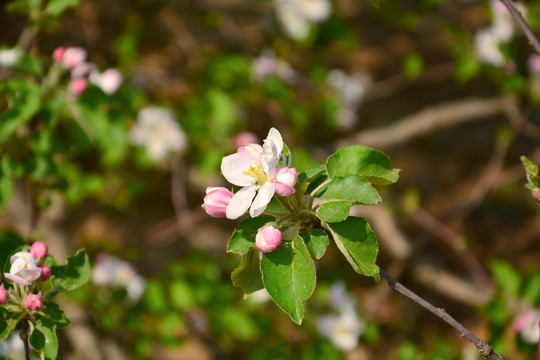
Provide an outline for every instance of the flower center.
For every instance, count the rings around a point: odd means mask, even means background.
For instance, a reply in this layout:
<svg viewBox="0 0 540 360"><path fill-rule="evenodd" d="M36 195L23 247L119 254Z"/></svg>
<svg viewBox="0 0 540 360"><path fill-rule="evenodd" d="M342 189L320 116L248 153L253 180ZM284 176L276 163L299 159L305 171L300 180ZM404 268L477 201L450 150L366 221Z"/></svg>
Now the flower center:
<svg viewBox="0 0 540 360"><path fill-rule="evenodd" d="M257 182L261 185L267 182L268 178L266 174L262 168L262 166L260 163L256 163L256 164L251 166L248 170L244 171L243 174L246 175L250 176L257 180Z"/></svg>

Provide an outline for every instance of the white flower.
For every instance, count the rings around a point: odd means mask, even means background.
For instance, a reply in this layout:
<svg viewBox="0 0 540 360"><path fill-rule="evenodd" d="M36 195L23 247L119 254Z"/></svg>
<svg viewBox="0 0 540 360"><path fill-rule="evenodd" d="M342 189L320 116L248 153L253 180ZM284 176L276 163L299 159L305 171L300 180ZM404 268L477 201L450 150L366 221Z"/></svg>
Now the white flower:
<svg viewBox="0 0 540 360"><path fill-rule="evenodd" d="M331 14L331 6L329 0L275 0L277 17L290 37L296 40L302 40L308 36L312 23L323 21Z"/></svg>
<svg viewBox="0 0 540 360"><path fill-rule="evenodd" d="M31 282L35 281L41 277L41 268L36 265L35 258L30 252L26 251L20 251L11 256L10 260L11 266L9 273L4 273L5 277L19 284L26 285L31 285Z"/></svg>
<svg viewBox="0 0 540 360"><path fill-rule="evenodd" d="M252 65L252 72L256 79L263 79L274 75L289 83L294 81L296 77L296 73L292 67L286 62L277 58L273 50L271 49L264 49L259 57L253 60Z"/></svg>
<svg viewBox="0 0 540 360"><path fill-rule="evenodd" d="M523 311L514 319L513 324L514 329L518 331L525 342L533 344L538 343L540 334L539 324L540 318L540 312L535 309L528 308Z"/></svg>
<svg viewBox="0 0 540 360"><path fill-rule="evenodd" d="M365 88L361 81L354 77L349 75L344 71L340 69L332 69L328 74L326 78L327 83L335 90L343 101L347 106L354 106L358 104L364 96L365 92Z"/></svg>
<svg viewBox="0 0 540 360"><path fill-rule="evenodd" d="M0 50L0 67L10 67L14 65L17 61L19 58L21 54L20 50L19 50L15 48L10 48L12 49L4 49Z"/></svg>
<svg viewBox="0 0 540 360"><path fill-rule="evenodd" d="M157 163L163 163L172 156L182 153L187 147L187 136L176 121L171 110L164 108L153 106L149 106L141 110L138 115L138 122L130 131L130 138L133 144L140 146L144 146L150 158Z"/></svg>
<svg viewBox="0 0 540 360"><path fill-rule="evenodd" d="M346 307L338 314L331 314L320 317L317 322L317 328L321 336L329 339L338 350L345 351L349 351L355 348L358 344L359 338L365 328L365 324L357 315L353 308Z"/></svg>
<svg viewBox="0 0 540 360"><path fill-rule="evenodd" d="M493 65L497 67L502 67L505 63L504 57L499 48L500 43L499 40L493 32L491 28L488 28L481 30L475 34L475 50L478 57L482 62Z"/></svg>
<svg viewBox="0 0 540 360"><path fill-rule="evenodd" d="M8 338L0 343L0 358L4 358L14 360L21 360L25 359L25 355L24 344L21 340L19 331L14 331Z"/></svg>
<svg viewBox="0 0 540 360"><path fill-rule="evenodd" d="M255 217L263 213L274 194L275 188L272 177L282 153L283 145L281 134L275 128L271 128L266 139L265 139L262 147L257 144L250 144L239 148L237 153L227 156L222 159L221 170L224 176L229 182L242 188L234 194L229 203L226 210L226 217L230 219L236 219L245 213L249 207L251 216Z"/></svg>
<svg viewBox="0 0 540 360"><path fill-rule="evenodd" d="M116 92L122 83L123 77L121 73L117 69L111 68L106 70L101 74L97 71L92 72L90 75L90 81L97 86L103 90L106 94L110 95Z"/></svg>

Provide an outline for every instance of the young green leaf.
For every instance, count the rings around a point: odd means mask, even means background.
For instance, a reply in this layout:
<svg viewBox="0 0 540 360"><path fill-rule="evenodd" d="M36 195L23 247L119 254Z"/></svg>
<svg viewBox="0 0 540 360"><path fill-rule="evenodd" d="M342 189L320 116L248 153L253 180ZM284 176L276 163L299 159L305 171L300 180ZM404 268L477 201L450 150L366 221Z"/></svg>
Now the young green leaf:
<svg viewBox="0 0 540 360"><path fill-rule="evenodd" d="M360 145L352 145L354 146L345 147L338 149L336 153L330 156L327 161L326 167L330 178L353 176L360 176L366 179L372 183L381 185L394 183L398 180L399 174L399 169L390 169L390 160L387 155L382 152Z"/></svg>
<svg viewBox="0 0 540 360"><path fill-rule="evenodd" d="M56 334L56 324L53 322L45 318L39 318L34 324L34 328L29 338L30 343L34 349L38 352L43 360L56 360L58 349L58 340Z"/></svg>
<svg viewBox="0 0 540 360"><path fill-rule="evenodd" d="M24 317L24 313L20 313L16 316L12 316L16 314L14 314L9 312L0 307L0 341L3 341L8 338L15 329L20 321Z"/></svg>
<svg viewBox="0 0 540 360"><path fill-rule="evenodd" d="M40 311L43 315L45 317L55 323L55 325L62 328L70 325L70 321L65 314L59 307L56 303L50 302L46 302L43 307Z"/></svg>
<svg viewBox="0 0 540 360"><path fill-rule="evenodd" d="M350 209L352 205L352 201L344 200L329 200L321 203L317 209L317 217L322 220L326 222L339 222L344 220L348 217Z"/></svg>
<svg viewBox="0 0 540 360"><path fill-rule="evenodd" d="M300 234L304 240L306 246L314 258L319 259L325 254L327 247L329 243L329 239L328 235L324 230L320 229L313 229L308 233L304 233Z"/></svg>
<svg viewBox="0 0 540 360"><path fill-rule="evenodd" d="M257 248L251 248L242 257L240 265L233 271L231 276L233 285L243 290L244 294L248 295L255 291L262 289L264 286L261 279L259 252Z"/></svg>
<svg viewBox="0 0 540 360"><path fill-rule="evenodd" d="M34 115L39 111L41 104L41 88L37 85L31 83L27 83L25 88L23 91L12 94L13 105L4 111L0 118L0 142L4 141L21 125L31 120ZM0 91L5 91L5 89L1 89Z"/></svg>
<svg viewBox="0 0 540 360"><path fill-rule="evenodd" d="M329 184L321 191L317 193L317 195L327 200L346 200L356 204L372 205L381 201L381 199L377 192L370 182L362 177L354 176L340 177L338 176L333 178Z"/></svg>
<svg viewBox="0 0 540 360"><path fill-rule="evenodd" d="M327 224L333 236L335 242L337 246L352 266L357 273L373 277L378 281L379 279L379 269L376 262L378 251L378 242L369 224L365 219L357 217L350 217L344 221L337 223L329 223Z"/></svg>
<svg viewBox="0 0 540 360"><path fill-rule="evenodd" d="M52 267L52 284L54 288L60 289L60 291L65 291L72 290L85 284L90 278L90 266L88 256L84 250L79 250L76 254L67 258L67 262L65 265Z"/></svg>
<svg viewBox="0 0 540 360"><path fill-rule="evenodd" d="M295 240L289 243L284 243L274 252L264 254L261 261L262 280L271 297L281 309L288 313L292 320L301 325L304 314L303 302L311 296L316 286L316 275L315 266L310 254L302 238L299 235Z"/></svg>
<svg viewBox="0 0 540 360"><path fill-rule="evenodd" d="M263 227L267 223L273 220L273 218L265 216L261 216L254 218L250 218L242 222L238 225L236 227L233 234L228 242L227 251L228 252L244 254L252 248L256 248L255 241L255 237L259 228Z"/></svg>

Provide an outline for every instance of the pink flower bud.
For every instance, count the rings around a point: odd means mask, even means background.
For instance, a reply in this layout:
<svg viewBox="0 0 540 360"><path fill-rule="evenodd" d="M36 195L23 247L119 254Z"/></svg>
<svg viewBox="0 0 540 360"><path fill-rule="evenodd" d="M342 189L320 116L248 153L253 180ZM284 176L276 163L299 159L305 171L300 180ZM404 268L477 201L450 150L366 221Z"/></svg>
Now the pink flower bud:
<svg viewBox="0 0 540 360"><path fill-rule="evenodd" d="M540 72L540 56L535 54L534 54L530 56L529 57L527 62L529 70L532 74L539 74Z"/></svg>
<svg viewBox="0 0 540 360"><path fill-rule="evenodd" d="M215 217L226 217L226 209L233 195L229 190L223 187L208 187L206 190L206 195L204 199L204 203L202 207L210 216Z"/></svg>
<svg viewBox="0 0 540 360"><path fill-rule="evenodd" d="M274 252L282 242L282 233L276 228L272 226L266 226L258 230L256 237L256 245L258 249L264 253Z"/></svg>
<svg viewBox="0 0 540 360"><path fill-rule="evenodd" d="M66 49L65 47L59 47L55 49L52 54L53 59L57 62L60 62L62 59Z"/></svg>
<svg viewBox="0 0 540 360"><path fill-rule="evenodd" d="M62 61L65 66L71 69L85 61L87 57L87 51L80 47L68 47L64 52L62 56Z"/></svg>
<svg viewBox="0 0 540 360"><path fill-rule="evenodd" d="M43 265L39 265L39 268L41 268L41 279L42 281L46 281L50 276L52 272L52 269L48 267Z"/></svg>
<svg viewBox="0 0 540 360"><path fill-rule="evenodd" d="M30 249L30 253L33 255L36 260L38 260L41 258L45 259L47 257L48 253L48 248L46 244L38 241L38 242L33 243Z"/></svg>
<svg viewBox="0 0 540 360"><path fill-rule="evenodd" d="M42 296L38 294L33 294L31 293L27 295L25 302L25 307L31 311L35 311L40 309L43 307L43 303Z"/></svg>
<svg viewBox="0 0 540 360"><path fill-rule="evenodd" d="M9 293L8 292L4 287L0 286L0 305L6 303L9 297Z"/></svg>
<svg viewBox="0 0 540 360"><path fill-rule="evenodd" d="M235 148L237 148L250 144L255 144L259 143L259 140L257 136L252 132L246 131L237 134L231 139L232 143Z"/></svg>
<svg viewBox="0 0 540 360"><path fill-rule="evenodd" d="M273 181L275 185L275 192L281 196L288 196L294 193L295 191L294 187L296 183L298 178L298 174L296 169L287 166L276 169L273 175Z"/></svg>
<svg viewBox="0 0 540 360"><path fill-rule="evenodd" d="M83 78L74 78L76 79L72 79L69 85L70 90L73 95L78 96L84 92L87 88L88 87L88 83L87 79Z"/></svg>

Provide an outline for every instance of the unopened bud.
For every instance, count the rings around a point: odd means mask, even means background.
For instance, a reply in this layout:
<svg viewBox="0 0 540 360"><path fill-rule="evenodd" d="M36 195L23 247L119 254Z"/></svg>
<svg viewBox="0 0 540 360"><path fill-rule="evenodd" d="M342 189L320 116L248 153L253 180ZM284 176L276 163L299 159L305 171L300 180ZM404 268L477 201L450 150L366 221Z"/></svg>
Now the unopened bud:
<svg viewBox="0 0 540 360"><path fill-rule="evenodd" d="M226 217L226 209L233 195L232 195L231 191L226 188L222 187L208 187L206 190L206 195L204 199L204 203L202 207L210 216L215 217Z"/></svg>
<svg viewBox="0 0 540 360"><path fill-rule="evenodd" d="M298 179L298 174L296 169L285 166L275 170L276 171L273 177L275 187L275 191L278 195L283 196L288 196L294 193L295 191L294 187Z"/></svg>
<svg viewBox="0 0 540 360"><path fill-rule="evenodd" d="M48 249L47 245L43 242L38 241L33 243L30 249L30 253L33 255L36 260L38 260L41 258L45 259L47 257L48 253Z"/></svg>
<svg viewBox="0 0 540 360"><path fill-rule="evenodd" d="M0 305L3 304L4 304L8 301L9 295L8 291L4 288L5 287L0 286Z"/></svg>
<svg viewBox="0 0 540 360"><path fill-rule="evenodd" d="M76 79L72 79L69 85L69 86L71 93L75 95L75 96L79 96L81 94L86 90L88 86L88 82L86 79L82 78L74 78Z"/></svg>
<svg viewBox="0 0 540 360"><path fill-rule="evenodd" d="M25 302L25 307L30 310L35 311L41 309L43 306L43 301L42 296L38 294L33 294L31 293L27 295Z"/></svg>
<svg viewBox="0 0 540 360"><path fill-rule="evenodd" d="M256 237L256 245L258 249L264 253L267 253L275 251L278 248L282 241L282 232L273 226L266 226L258 230Z"/></svg>
<svg viewBox="0 0 540 360"><path fill-rule="evenodd" d="M51 268L43 265L39 265L39 266L41 269L41 279L42 281L46 281L51 276L52 270Z"/></svg>

